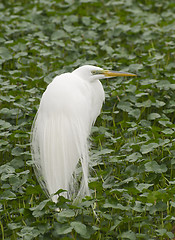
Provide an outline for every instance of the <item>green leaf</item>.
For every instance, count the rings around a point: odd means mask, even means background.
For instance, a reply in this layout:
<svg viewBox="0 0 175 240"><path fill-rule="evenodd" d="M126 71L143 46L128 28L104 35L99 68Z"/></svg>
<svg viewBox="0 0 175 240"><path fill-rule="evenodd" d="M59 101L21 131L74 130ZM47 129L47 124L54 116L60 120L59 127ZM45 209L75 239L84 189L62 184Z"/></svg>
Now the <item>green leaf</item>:
<svg viewBox="0 0 175 240"><path fill-rule="evenodd" d="M167 120L160 120L159 123L164 126L168 126L173 124L169 121Z"/></svg>
<svg viewBox="0 0 175 240"><path fill-rule="evenodd" d="M171 206L175 208L175 202L172 201L170 202Z"/></svg>
<svg viewBox="0 0 175 240"><path fill-rule="evenodd" d="M114 224L115 225L111 226L110 231L112 231L118 227L118 226L121 222L122 221L117 219L114 221Z"/></svg>
<svg viewBox="0 0 175 240"><path fill-rule="evenodd" d="M118 209L123 211L127 211L131 208L128 206L124 206L121 204L109 203L108 201L102 206L105 208L109 208Z"/></svg>
<svg viewBox="0 0 175 240"><path fill-rule="evenodd" d="M63 30L58 30L52 34L51 38L52 40L56 40L65 38L69 37L67 33Z"/></svg>
<svg viewBox="0 0 175 240"><path fill-rule="evenodd" d="M154 120L161 117L160 114L156 113L151 113L150 115L149 113L148 120Z"/></svg>
<svg viewBox="0 0 175 240"><path fill-rule="evenodd" d="M24 226L21 230L17 235L21 237L22 239L27 240L32 240L32 239L37 237L40 233L40 231L34 227Z"/></svg>
<svg viewBox="0 0 175 240"><path fill-rule="evenodd" d="M14 167L13 167L8 164L3 164L5 165L0 166L0 174L5 173L5 175L10 174L16 173L15 172L15 171Z"/></svg>
<svg viewBox="0 0 175 240"><path fill-rule="evenodd" d="M146 154L151 152L155 149L159 147L159 144L155 143L150 143L146 145L142 145L140 150L142 154Z"/></svg>
<svg viewBox="0 0 175 240"><path fill-rule="evenodd" d="M129 64L129 68L131 72L133 72L137 71L141 69L143 69L143 64L131 64L130 66Z"/></svg>
<svg viewBox="0 0 175 240"><path fill-rule="evenodd" d="M24 151L20 148L18 147L14 147L16 148L12 149L12 155L15 156L20 156L23 152Z"/></svg>
<svg viewBox="0 0 175 240"><path fill-rule="evenodd" d="M60 223L62 224L58 223L55 223L54 226L54 230L53 235L56 237L60 235L67 234L71 232L72 232L73 227L71 226L67 223Z"/></svg>
<svg viewBox="0 0 175 240"><path fill-rule="evenodd" d="M168 90L171 88L171 83L167 80L163 80L159 81L156 85L158 88Z"/></svg>
<svg viewBox="0 0 175 240"><path fill-rule="evenodd" d="M156 102L151 105L158 107L157 108L163 107L166 103L162 101L156 100Z"/></svg>
<svg viewBox="0 0 175 240"><path fill-rule="evenodd" d="M131 231L123 232L122 235L121 233L119 237L122 239L136 240L136 235L133 231L129 230Z"/></svg>
<svg viewBox="0 0 175 240"><path fill-rule="evenodd" d="M167 168L164 164L160 165L155 161L151 161L145 164L145 171L149 172L162 173L166 172L167 170Z"/></svg>
<svg viewBox="0 0 175 240"><path fill-rule="evenodd" d="M120 101L118 105L117 106L118 108L122 110L127 112L131 112L132 108L131 109L132 104L129 102Z"/></svg>
<svg viewBox="0 0 175 240"><path fill-rule="evenodd" d="M84 238L87 234L87 229L85 224L84 226L84 224L80 222L74 221L75 222L71 222L71 225L75 231L83 237L84 235Z"/></svg>
<svg viewBox="0 0 175 240"><path fill-rule="evenodd" d="M30 208L31 211L42 210L50 200L48 199L46 200L45 200L41 202L40 203L40 204L34 207Z"/></svg>
<svg viewBox="0 0 175 240"><path fill-rule="evenodd" d="M161 132L165 133L164 134L168 135L172 135L174 132L175 131L170 128L167 128Z"/></svg>
<svg viewBox="0 0 175 240"><path fill-rule="evenodd" d="M11 127L11 124L10 123L3 120L0 120L0 128L3 129L7 129Z"/></svg>
<svg viewBox="0 0 175 240"><path fill-rule="evenodd" d="M74 217L75 216L75 212L74 211L70 209L65 209L67 210L64 210L58 213L58 216L61 217L68 217L66 218Z"/></svg>
<svg viewBox="0 0 175 240"><path fill-rule="evenodd" d="M13 192L9 190L5 190L1 195L1 198L7 200L11 200L16 199L16 196L14 192L13 194Z"/></svg>
<svg viewBox="0 0 175 240"><path fill-rule="evenodd" d="M9 223L8 225L9 229L13 230L18 229L22 227L22 224L18 223Z"/></svg>
<svg viewBox="0 0 175 240"><path fill-rule="evenodd" d="M126 161L132 162L136 162L137 160L142 158L142 155L138 152L136 152L126 157Z"/></svg>
<svg viewBox="0 0 175 240"><path fill-rule="evenodd" d="M147 100L141 103L136 103L137 108L138 107L142 107L147 108L151 107L152 103L150 99Z"/></svg>
<svg viewBox="0 0 175 240"><path fill-rule="evenodd" d="M129 115L133 116L134 118L139 119L141 111L138 109L133 109L135 110L131 110L129 113Z"/></svg>
<svg viewBox="0 0 175 240"><path fill-rule="evenodd" d="M5 47L0 47L0 57L3 61L8 60L12 58L12 56L8 49Z"/></svg>
<svg viewBox="0 0 175 240"><path fill-rule="evenodd" d="M164 236L167 232L167 230L165 229L159 229L155 231L157 232L159 236Z"/></svg>
<svg viewBox="0 0 175 240"><path fill-rule="evenodd" d="M153 184L139 183L141 184L137 184L139 185L135 188L141 192L145 189L147 189L152 186L153 186Z"/></svg>

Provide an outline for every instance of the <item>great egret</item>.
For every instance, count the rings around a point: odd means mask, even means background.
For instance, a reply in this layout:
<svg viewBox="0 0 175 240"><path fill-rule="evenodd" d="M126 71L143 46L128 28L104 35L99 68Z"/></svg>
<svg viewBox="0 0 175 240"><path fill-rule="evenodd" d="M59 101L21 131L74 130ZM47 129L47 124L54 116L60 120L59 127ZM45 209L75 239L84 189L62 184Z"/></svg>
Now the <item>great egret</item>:
<svg viewBox="0 0 175 240"><path fill-rule="evenodd" d="M57 202L57 196L53 194L60 189L66 190L67 192L61 194L70 199L90 195L88 185L89 164L88 145L88 139L91 129L91 127L100 113L103 103L105 99L105 95L100 79L118 76L135 76L135 74L107 70L103 70L102 68L89 65L85 65L76 69L71 73L65 73L55 77L51 83L48 86L41 99L40 105L33 124L31 143L32 156L35 168L35 172L39 182L45 191L49 196L52 195L52 201ZM77 166L81 166L81 172L77 173Z"/></svg>

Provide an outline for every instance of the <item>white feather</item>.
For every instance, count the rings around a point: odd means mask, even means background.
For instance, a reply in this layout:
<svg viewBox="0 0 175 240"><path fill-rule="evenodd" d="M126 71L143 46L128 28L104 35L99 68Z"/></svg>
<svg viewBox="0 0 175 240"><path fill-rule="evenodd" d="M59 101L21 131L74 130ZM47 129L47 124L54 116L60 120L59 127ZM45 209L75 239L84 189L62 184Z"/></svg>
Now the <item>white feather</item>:
<svg viewBox="0 0 175 240"><path fill-rule="evenodd" d="M33 124L31 142L32 156L35 167L35 172L41 185L46 192L50 195L61 189L67 190L67 193L62 194L66 197L71 198L83 197L89 195L88 180L89 170L88 139L92 125L95 121L101 110L102 104L104 100L104 90L99 80L100 76L99 75L97 80L91 73L92 70L101 69L93 66L83 66L70 73L66 73L56 77L53 80L48 86L42 97L38 111ZM82 170L81 174L77 172L77 169L80 164ZM52 197L53 201L57 202L57 196Z"/></svg>

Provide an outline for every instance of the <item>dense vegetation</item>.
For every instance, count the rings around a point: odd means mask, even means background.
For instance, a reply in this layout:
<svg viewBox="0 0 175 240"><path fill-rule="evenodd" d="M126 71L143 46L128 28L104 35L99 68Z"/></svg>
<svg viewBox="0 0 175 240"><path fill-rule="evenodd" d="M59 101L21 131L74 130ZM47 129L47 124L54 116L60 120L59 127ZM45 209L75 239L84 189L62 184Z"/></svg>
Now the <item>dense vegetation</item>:
<svg viewBox="0 0 175 240"><path fill-rule="evenodd" d="M0 4L0 127L0 177L0 238L4 240L57 239L131 239L173 239L175 230L174 222L175 218L175 114L175 11L175 5L174 0L164 1L154 0L108 0L104 1L90 0L14 0L2 0ZM76 206L60 196L57 206L45 196L38 183L33 172L30 151L30 130L42 93L53 77L63 72L70 71L79 66L88 63L108 69L128 71L138 74L138 78L102 80L106 95L106 100L101 114L92 130L92 137L91 156L96 173L92 177L89 185L93 193L92 198L88 197ZM56 214L55 208L63 210Z"/></svg>

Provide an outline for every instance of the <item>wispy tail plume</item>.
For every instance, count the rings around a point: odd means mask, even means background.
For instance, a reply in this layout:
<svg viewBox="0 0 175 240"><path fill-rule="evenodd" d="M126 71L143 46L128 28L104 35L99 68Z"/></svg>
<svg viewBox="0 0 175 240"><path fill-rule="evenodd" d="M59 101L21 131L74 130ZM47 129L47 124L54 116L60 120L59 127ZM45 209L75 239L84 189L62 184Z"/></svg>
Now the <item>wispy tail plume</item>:
<svg viewBox="0 0 175 240"><path fill-rule="evenodd" d="M70 199L74 198L84 197L85 195L89 195L88 180L88 166L89 162L88 149L88 139L89 129L85 128L86 123L85 125L81 120L76 117L69 118L69 116L55 114L47 115L39 109L32 128L31 146L35 172L39 182L46 193L50 195L56 192L60 189L67 190L67 193L63 193L61 194ZM78 172L78 167L80 164L82 171L82 177ZM57 196L55 196L51 199L56 202L57 200Z"/></svg>

